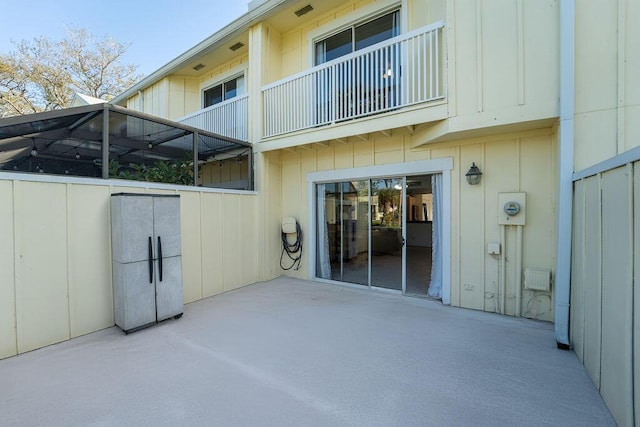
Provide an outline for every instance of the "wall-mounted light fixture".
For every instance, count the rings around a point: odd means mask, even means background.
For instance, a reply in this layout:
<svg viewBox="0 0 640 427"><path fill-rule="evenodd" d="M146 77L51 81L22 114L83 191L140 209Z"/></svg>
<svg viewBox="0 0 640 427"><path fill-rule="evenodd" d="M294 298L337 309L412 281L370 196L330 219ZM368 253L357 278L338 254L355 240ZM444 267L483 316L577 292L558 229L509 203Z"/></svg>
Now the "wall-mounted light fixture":
<svg viewBox="0 0 640 427"><path fill-rule="evenodd" d="M475 164L473 161L472 165L466 175L467 182L471 185L476 185L480 183L481 179L482 173L479 169Z"/></svg>

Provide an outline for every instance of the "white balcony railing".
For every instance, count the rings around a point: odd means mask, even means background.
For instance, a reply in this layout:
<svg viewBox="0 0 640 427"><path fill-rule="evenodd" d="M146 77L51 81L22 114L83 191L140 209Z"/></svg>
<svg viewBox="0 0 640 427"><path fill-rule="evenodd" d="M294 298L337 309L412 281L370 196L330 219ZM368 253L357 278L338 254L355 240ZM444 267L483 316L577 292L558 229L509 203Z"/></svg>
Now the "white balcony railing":
<svg viewBox="0 0 640 427"><path fill-rule="evenodd" d="M177 122L203 129L224 136L236 139L242 141L248 141L248 95L242 95L206 108L178 119Z"/></svg>
<svg viewBox="0 0 640 427"><path fill-rule="evenodd" d="M358 51L263 87L263 103L264 125L263 134L265 138L305 129L380 113L403 107L444 98L442 44L443 21L433 24Z"/></svg>

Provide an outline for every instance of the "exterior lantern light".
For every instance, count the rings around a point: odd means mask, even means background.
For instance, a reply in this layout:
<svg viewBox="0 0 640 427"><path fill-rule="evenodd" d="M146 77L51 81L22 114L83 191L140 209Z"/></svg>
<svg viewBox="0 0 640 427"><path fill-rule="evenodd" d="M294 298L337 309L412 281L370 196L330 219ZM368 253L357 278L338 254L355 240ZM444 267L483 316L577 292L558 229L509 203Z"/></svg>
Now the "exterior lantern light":
<svg viewBox="0 0 640 427"><path fill-rule="evenodd" d="M482 173L479 169L475 164L473 161L472 165L466 175L467 182L471 185L477 185L480 183L481 179Z"/></svg>

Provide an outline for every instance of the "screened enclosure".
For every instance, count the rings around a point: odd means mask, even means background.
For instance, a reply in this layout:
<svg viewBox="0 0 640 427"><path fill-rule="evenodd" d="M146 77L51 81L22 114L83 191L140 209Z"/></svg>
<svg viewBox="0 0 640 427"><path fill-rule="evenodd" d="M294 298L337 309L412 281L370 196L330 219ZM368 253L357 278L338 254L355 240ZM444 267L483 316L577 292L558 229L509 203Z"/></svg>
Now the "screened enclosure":
<svg viewBox="0 0 640 427"><path fill-rule="evenodd" d="M185 125L108 104L99 104L3 119L0 120L0 171L20 172L156 182L194 186L224 187L230 182L235 189L252 189L251 144L239 141ZM229 163L238 172L216 176L209 171L214 166L222 166Z"/></svg>

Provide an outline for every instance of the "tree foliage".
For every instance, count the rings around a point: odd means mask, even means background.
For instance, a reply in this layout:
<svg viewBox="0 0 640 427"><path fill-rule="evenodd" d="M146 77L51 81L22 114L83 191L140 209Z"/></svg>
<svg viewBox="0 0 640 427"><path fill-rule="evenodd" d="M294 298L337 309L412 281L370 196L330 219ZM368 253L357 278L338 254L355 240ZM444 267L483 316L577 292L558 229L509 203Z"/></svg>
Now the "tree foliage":
<svg viewBox="0 0 640 427"><path fill-rule="evenodd" d="M109 100L132 85L142 77L136 73L137 66L122 64L121 59L131 44L118 42L109 36L99 39L93 36L88 30L80 28L68 28L66 38L59 40L53 40L44 36L30 40L15 42L16 50L6 54L0 54L0 117L41 112L69 107L75 91L97 98Z"/></svg>

